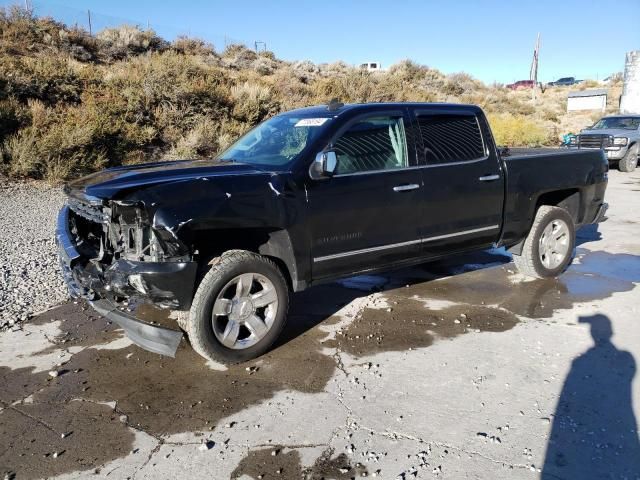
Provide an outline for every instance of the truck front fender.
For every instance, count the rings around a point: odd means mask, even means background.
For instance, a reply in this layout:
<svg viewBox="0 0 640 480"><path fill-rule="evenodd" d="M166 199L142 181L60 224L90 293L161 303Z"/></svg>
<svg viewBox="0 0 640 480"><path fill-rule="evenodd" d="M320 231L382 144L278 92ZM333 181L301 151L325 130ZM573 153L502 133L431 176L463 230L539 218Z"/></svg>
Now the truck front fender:
<svg viewBox="0 0 640 480"><path fill-rule="evenodd" d="M300 279L298 266L296 260L302 258L301 254L296 255L292 241L288 231L284 230L276 230L278 231L269 232L267 241L258 247L258 253L280 260L283 265L287 270L293 291L301 291L307 287L307 282Z"/></svg>

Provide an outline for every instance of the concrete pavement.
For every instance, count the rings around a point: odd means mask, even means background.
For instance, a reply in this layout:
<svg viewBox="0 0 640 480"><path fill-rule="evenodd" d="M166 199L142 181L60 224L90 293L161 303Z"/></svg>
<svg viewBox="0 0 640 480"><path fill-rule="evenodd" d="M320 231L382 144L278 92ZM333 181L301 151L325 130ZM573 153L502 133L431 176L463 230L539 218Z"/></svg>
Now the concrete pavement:
<svg viewBox="0 0 640 480"><path fill-rule="evenodd" d="M17 478L160 478L347 479L355 477L509 479L562 478L640 478L640 447L636 422L640 411L640 384L634 377L640 348L640 170L628 175L612 170L607 195L609 221L580 231L575 264L559 280L533 281L519 276L505 251L494 250L378 276L360 277L336 284L313 288L294 297L289 330L276 350L251 363L230 367L204 363L184 341L175 359L157 356L132 345L124 335L82 303L69 302L38 316L18 330L0 334L0 473Z"/></svg>

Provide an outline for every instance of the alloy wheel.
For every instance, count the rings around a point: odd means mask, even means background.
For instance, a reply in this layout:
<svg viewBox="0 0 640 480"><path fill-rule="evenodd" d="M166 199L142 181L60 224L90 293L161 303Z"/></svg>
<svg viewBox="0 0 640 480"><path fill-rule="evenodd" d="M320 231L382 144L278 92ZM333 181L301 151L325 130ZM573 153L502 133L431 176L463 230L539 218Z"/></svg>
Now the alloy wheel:
<svg viewBox="0 0 640 480"><path fill-rule="evenodd" d="M266 276L256 273L246 273L237 276L228 282L220 291L214 303L211 320L214 334L219 341L225 346L232 349L246 349L258 343L269 331L273 323L278 307L278 296L275 286Z"/></svg>

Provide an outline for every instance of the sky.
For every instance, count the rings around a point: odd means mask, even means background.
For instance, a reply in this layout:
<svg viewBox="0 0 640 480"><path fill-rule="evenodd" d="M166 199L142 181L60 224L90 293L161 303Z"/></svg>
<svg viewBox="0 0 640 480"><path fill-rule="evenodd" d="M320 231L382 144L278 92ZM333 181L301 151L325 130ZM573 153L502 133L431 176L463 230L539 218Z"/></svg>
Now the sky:
<svg viewBox="0 0 640 480"><path fill-rule="evenodd" d="M546 82L568 75L583 79L602 79L613 73L623 71L626 51L640 49L640 30L632 25L631 20L640 18L640 0L612 0L605 2L582 0L536 0L532 1L482 0L437 1L419 0L296 0L235 0L231 1L197 0L170 1L166 0L0 0L0 5L32 3L36 14L53 16L68 23L77 23L87 28L87 10L91 11L93 30L124 23L150 27L169 40L182 33L211 41L219 51L228 43L241 42L253 47L255 41L265 42L268 49L284 60L310 60L317 63L342 60L350 64L359 64L366 61L379 61L385 67L406 58L448 73L465 72L487 83L506 83L529 78L529 70L537 33L541 36L539 80Z"/></svg>

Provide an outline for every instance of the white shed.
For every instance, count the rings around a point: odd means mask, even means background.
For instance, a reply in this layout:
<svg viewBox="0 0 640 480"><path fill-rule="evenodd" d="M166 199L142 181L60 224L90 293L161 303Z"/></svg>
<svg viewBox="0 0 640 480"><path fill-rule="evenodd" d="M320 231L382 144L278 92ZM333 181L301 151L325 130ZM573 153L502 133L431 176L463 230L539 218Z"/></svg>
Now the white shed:
<svg viewBox="0 0 640 480"><path fill-rule="evenodd" d="M591 90L587 90L571 92L568 94L567 107L567 111L592 110L598 110L604 112L606 108L607 100L607 89L593 89Z"/></svg>

